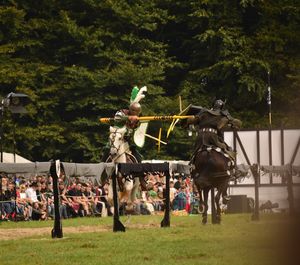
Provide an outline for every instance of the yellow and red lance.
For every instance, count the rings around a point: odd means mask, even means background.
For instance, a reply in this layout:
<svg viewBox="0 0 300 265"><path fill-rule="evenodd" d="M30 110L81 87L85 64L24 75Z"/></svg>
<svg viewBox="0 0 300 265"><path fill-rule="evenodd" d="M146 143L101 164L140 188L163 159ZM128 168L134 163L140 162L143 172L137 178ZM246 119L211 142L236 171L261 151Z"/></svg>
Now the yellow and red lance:
<svg viewBox="0 0 300 265"><path fill-rule="evenodd" d="M146 123L150 121L163 121L178 120L185 119L194 118L194 115L159 115L155 116L145 116L137 117L137 120L141 121L141 126L143 123ZM160 149L160 144L162 144L166 145L167 143L161 140L161 130L160 130L158 138L157 138L146 133L147 125L145 124L146 125L141 127L141 130L137 130L136 134L135 132L134 140L138 146L142 147L144 144L144 137L147 137L152 139L158 141L158 149ZM101 118L98 120L102 123L106 123L110 124L115 122L116 121L120 121L120 120L119 116L118 118ZM125 116L121 118L126 120L131 116Z"/></svg>
<svg viewBox="0 0 300 265"><path fill-rule="evenodd" d="M177 119L182 120L180 119L185 119L194 118L194 115L158 115L156 116L145 116L137 117L137 120L146 122L147 121L167 121ZM98 120L102 123L112 123L115 121L119 121L119 119L113 118L101 118ZM124 116L124 119L129 119L127 118L131 116Z"/></svg>

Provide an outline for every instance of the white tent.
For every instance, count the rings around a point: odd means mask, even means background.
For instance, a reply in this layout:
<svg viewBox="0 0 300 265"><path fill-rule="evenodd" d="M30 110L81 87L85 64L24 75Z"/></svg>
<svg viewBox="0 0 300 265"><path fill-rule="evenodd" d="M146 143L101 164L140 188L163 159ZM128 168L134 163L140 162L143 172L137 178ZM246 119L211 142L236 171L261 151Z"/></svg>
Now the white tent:
<svg viewBox="0 0 300 265"><path fill-rule="evenodd" d="M15 158L14 160L14 155L13 153L9 153L3 152L3 163L31 163L31 161L17 154L15 154Z"/></svg>

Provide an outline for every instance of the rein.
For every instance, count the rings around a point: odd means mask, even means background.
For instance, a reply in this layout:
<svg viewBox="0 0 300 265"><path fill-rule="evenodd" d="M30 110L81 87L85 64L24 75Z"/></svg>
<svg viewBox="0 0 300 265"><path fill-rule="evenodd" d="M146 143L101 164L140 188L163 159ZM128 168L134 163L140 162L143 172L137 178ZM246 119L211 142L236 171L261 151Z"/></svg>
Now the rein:
<svg viewBox="0 0 300 265"><path fill-rule="evenodd" d="M114 142L115 142L116 135L118 132L117 133L118 128L117 130L116 128L114 132L112 132L113 136L111 140L110 138L110 145L111 149L112 147L116 149L117 151L118 154L119 152L119 151L121 144L119 147L115 146Z"/></svg>
<svg viewBox="0 0 300 265"><path fill-rule="evenodd" d="M122 134L118 132L118 129L114 129L116 130L110 134L113 134L113 138L114 139L110 140L110 144L111 148L115 148L117 151L117 155L114 157L110 154L112 161L113 162L114 162L120 157L124 154L129 154L129 155L131 154L127 152L130 151L129 147L128 147L123 151L125 152L120 153L120 149L122 145L122 144L126 143L123 141L123 143L118 146L120 147L118 147L114 144L115 140L116 134L120 134L122 136L122 140L124 140L124 135L122 135Z"/></svg>

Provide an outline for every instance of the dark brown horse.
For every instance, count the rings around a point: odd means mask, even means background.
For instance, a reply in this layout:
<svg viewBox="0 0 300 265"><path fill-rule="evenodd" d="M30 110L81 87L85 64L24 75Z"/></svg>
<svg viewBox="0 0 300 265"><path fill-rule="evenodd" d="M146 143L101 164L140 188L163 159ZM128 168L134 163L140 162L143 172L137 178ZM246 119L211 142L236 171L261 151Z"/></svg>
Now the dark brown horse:
<svg viewBox="0 0 300 265"><path fill-rule="evenodd" d="M196 152L194 159L194 168L191 173L200 196L200 204L202 215L202 223L207 224L208 198L209 191L213 188L217 188L217 193L213 201L213 195L212 198L212 217L213 223L221 223L221 216L220 199L222 194L226 193L227 188L230 177L230 169L233 165L233 161L219 148L212 146L204 147Z"/></svg>

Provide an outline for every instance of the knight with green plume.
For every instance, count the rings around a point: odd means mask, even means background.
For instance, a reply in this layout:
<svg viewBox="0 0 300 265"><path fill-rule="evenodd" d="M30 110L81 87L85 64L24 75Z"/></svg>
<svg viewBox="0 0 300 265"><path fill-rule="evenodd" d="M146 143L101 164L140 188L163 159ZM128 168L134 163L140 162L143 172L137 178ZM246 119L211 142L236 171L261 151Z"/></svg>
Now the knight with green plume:
<svg viewBox="0 0 300 265"><path fill-rule="evenodd" d="M135 142L144 142L137 138L139 137L134 137L134 135L138 135L138 131L140 128L140 123L138 117L141 113L142 108L139 102L144 98L147 91L147 87L145 86L139 89L137 86L134 86L131 92L130 103L128 108L118 110L115 114L114 121L112 126L121 128L125 126L127 127L126 138L130 146L130 150L140 163L142 159L142 155L137 150ZM103 151L102 162L106 162L109 156L110 146L106 145ZM143 146L136 143L141 147ZM138 141L134 141L135 138Z"/></svg>

